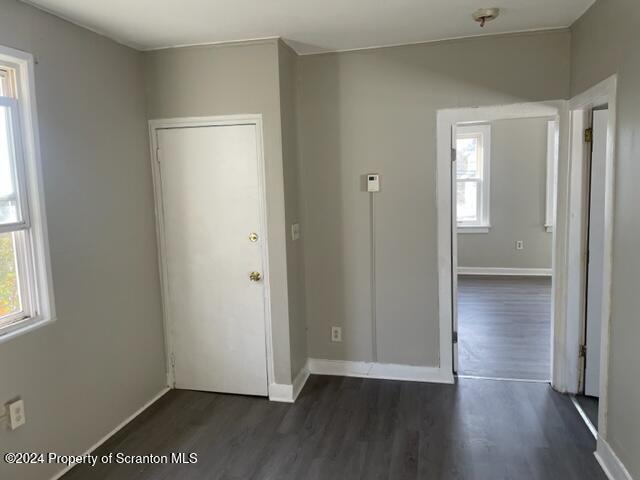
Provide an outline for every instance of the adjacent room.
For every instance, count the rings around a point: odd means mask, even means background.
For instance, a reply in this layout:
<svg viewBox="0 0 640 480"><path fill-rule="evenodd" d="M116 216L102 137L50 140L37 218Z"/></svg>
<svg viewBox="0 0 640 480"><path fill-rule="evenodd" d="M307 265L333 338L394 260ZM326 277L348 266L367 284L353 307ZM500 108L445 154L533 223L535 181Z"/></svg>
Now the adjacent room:
<svg viewBox="0 0 640 480"><path fill-rule="evenodd" d="M0 480L316 479L564 479L640 480L640 333L638 180L640 176L640 3L630 0L503 0L499 5L478 0L337 1L173 0L0 0Z"/></svg>
<svg viewBox="0 0 640 480"><path fill-rule="evenodd" d="M458 374L473 377L551 382L551 303L553 230L559 131L557 117L503 118L485 123L457 124L456 132L457 296Z"/></svg>

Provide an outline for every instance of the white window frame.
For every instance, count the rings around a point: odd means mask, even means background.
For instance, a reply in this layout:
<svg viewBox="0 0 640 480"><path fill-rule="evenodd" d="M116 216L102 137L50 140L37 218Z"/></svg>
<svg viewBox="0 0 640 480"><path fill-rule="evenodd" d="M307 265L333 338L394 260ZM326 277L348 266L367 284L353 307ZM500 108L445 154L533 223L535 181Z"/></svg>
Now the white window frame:
<svg viewBox="0 0 640 480"><path fill-rule="evenodd" d="M0 227L1 232L13 232L16 240L16 258L22 307L22 311L16 314L4 317L0 322L0 343L28 332L52 322L56 320L54 301L42 176L35 93L34 70L34 60L32 54L0 45L0 67L14 71L15 80L13 96L16 98L0 97L0 104L11 108L13 122L12 126L14 138L19 201L22 211L21 221Z"/></svg>
<svg viewBox="0 0 640 480"><path fill-rule="evenodd" d="M491 227L490 220L490 176L491 154L491 124L474 124L470 125L457 125L455 131L456 145L458 139L466 137L477 136L481 137L481 174L479 180L465 180L480 183L480 187L478 190L479 198L478 202L480 215L478 221L474 222L457 222L457 229L458 233L488 233ZM456 179L456 187L460 180Z"/></svg>
<svg viewBox="0 0 640 480"><path fill-rule="evenodd" d="M557 183L558 160L559 154L559 121L556 119L547 121L547 153L546 176L546 193L545 216L545 223L544 227L546 232L552 232L555 221L556 213Z"/></svg>

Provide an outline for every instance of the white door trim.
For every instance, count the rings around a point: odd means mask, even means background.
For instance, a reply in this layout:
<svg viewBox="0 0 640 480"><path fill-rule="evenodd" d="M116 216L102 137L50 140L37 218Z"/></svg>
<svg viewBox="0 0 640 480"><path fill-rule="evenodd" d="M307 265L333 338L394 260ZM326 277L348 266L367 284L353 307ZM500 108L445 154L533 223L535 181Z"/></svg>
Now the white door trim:
<svg viewBox="0 0 640 480"><path fill-rule="evenodd" d="M167 385L172 389L175 384L174 372L172 364L173 352L173 332L172 323L167 312L168 292L168 278L165 240L164 235L164 217L158 155L157 131L161 129L234 125L255 125L258 163L260 210L259 214L261 231L264 232L261 243L263 263L265 328L266 334L267 378L269 392L275 384L270 293L270 276L268 250L267 208L265 163L264 158L262 114L243 114L202 117L190 117L149 120L150 148L155 204L156 228L162 294L163 316L165 335Z"/></svg>
<svg viewBox="0 0 640 480"><path fill-rule="evenodd" d="M599 438L607 439L609 338L610 334L612 254L614 209L617 75L614 75L571 99L569 105L572 121L572 137L583 137L583 121L586 113L601 105L608 104L607 147L605 163L604 250L602 296L602 322L600 370L600 395L598 421L598 432ZM584 334L584 310L585 294L584 283L586 272L586 243L584 239L586 232L583 215L574 215L569 222L567 257L581 260L571 262L567 265L568 275L567 296L563 298L567 312L565 337L563 341L566 375L565 391L577 394L580 386L581 366L577 353ZM588 153L584 141L573 141L569 159L571 171L582 171L588 158ZM574 175L570 186L570 197L576 201L582 201L589 192L586 175Z"/></svg>
<svg viewBox="0 0 640 480"><path fill-rule="evenodd" d="M438 262L438 276L440 363L440 368L452 373L454 364L452 342L452 332L454 317L453 305L456 300L453 285L453 272L457 272L457 237L452 220L452 185L453 179L451 173L452 137L451 132L456 124L468 122L484 122L508 119L546 117L557 117L561 124L566 123L567 101L563 100L465 108L444 109L437 111L437 176ZM554 249L552 263L553 276L552 287L555 298L557 286L556 271L556 248L556 233L558 229L554 229ZM552 365L557 355L555 351L556 321L556 311L552 306ZM566 148L566 142L561 134L560 141L560 159ZM552 369L551 376L553 382L555 369Z"/></svg>

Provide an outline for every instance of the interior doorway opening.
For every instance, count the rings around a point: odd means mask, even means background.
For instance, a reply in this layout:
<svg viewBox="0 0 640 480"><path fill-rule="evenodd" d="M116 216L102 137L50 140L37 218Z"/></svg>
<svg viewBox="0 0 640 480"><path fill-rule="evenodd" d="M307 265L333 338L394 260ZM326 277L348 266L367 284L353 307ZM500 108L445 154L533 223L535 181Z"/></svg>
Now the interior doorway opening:
<svg viewBox="0 0 640 480"><path fill-rule="evenodd" d="M586 200L584 245L586 262L583 268L584 282L584 313L581 327L580 346L580 372L578 393L574 398L574 403L585 421L594 434L598 431L598 421L600 390L602 329L603 325L603 289L605 261L605 215L607 135L609 116L609 104L603 104L586 110L585 139L586 163L585 194Z"/></svg>
<svg viewBox="0 0 640 480"><path fill-rule="evenodd" d="M551 382L551 334L552 260L559 140L558 113L551 115L512 117L507 118L489 117L480 121L461 121L454 124L452 141L455 149L452 175L455 179L452 204L455 209L454 230L457 264L454 282L454 297L457 322L457 356L456 369L458 376L528 381Z"/></svg>

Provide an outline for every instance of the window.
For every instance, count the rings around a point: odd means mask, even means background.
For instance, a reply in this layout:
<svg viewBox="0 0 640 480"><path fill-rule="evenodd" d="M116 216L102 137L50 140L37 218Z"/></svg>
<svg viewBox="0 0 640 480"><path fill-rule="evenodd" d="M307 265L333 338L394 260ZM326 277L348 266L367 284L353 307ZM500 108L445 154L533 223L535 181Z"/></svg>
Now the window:
<svg viewBox="0 0 640 480"><path fill-rule="evenodd" d="M550 120L547 124L547 155L546 178L546 199L545 222L545 230L552 233L556 215L557 189L557 177L559 150L559 124L558 120Z"/></svg>
<svg viewBox="0 0 640 480"><path fill-rule="evenodd" d="M43 203L40 193L39 166L37 157L35 123L31 80L32 56L12 49L0 47L0 342L54 319Z"/></svg>
<svg viewBox="0 0 640 480"><path fill-rule="evenodd" d="M466 125L456 127L456 201L458 231L462 233L473 232L487 232L490 226L489 219L490 188L489 183L490 147L490 125Z"/></svg>

